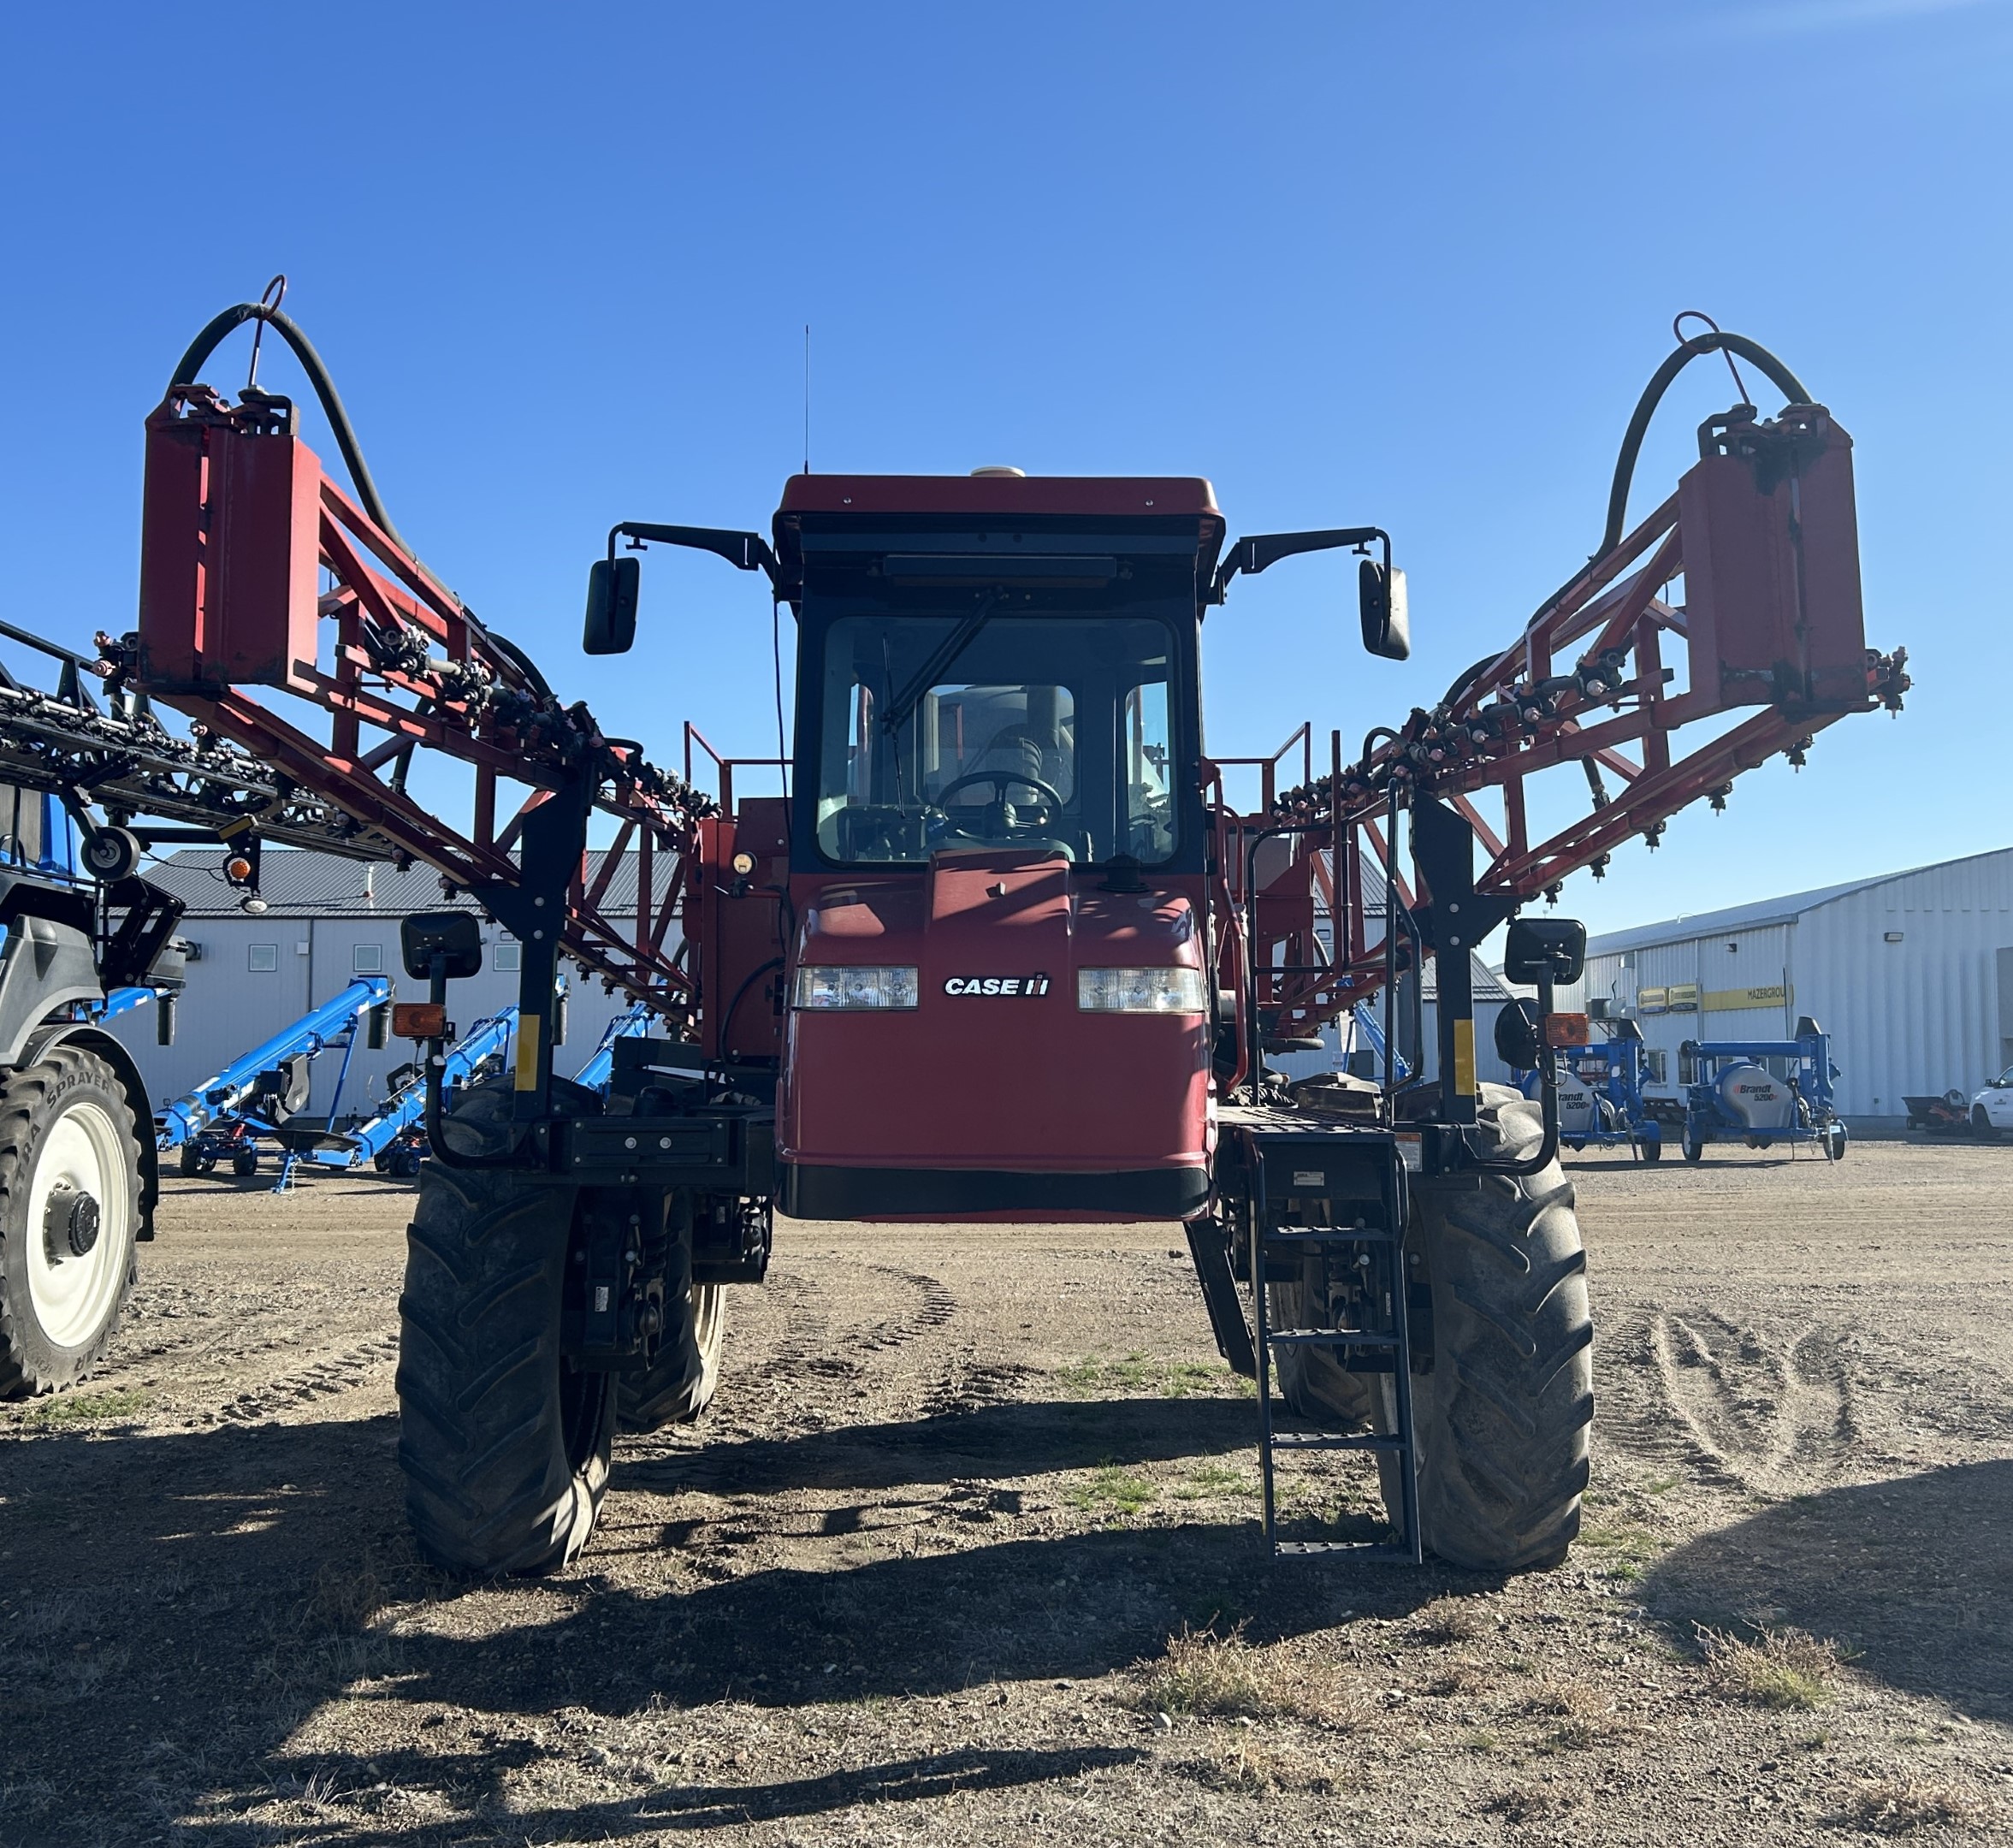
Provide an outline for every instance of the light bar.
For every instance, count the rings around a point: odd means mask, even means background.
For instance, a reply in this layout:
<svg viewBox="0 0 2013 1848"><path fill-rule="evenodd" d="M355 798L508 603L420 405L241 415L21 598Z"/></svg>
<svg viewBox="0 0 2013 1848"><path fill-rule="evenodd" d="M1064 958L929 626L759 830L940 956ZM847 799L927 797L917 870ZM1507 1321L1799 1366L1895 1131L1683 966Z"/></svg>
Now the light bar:
<svg viewBox="0 0 2013 1848"><path fill-rule="evenodd" d="M803 966L796 970L793 1006L802 1010L914 1010L918 1004L919 980L916 967Z"/></svg>
<svg viewBox="0 0 2013 1848"><path fill-rule="evenodd" d="M1187 967L1164 968L1087 968L1078 970L1078 1004L1081 1010L1160 1014L1206 1014L1207 1006L1201 970Z"/></svg>

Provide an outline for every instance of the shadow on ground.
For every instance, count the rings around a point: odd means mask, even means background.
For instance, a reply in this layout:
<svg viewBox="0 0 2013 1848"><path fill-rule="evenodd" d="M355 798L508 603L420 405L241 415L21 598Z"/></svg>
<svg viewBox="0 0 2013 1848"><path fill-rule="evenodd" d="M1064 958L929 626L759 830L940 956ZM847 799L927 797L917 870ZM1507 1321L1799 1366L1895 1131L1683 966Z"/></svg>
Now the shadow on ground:
<svg viewBox="0 0 2013 1848"><path fill-rule="evenodd" d="M1702 1536L1668 1555L1645 1581L1645 1597L1657 1614L1682 1623L1764 1622L1834 1638L1859 1652L1854 1667L1901 1690L1944 1699L1979 1718L2013 1722L2013 1460L1994 1460L1796 1497L1740 1524Z"/></svg>
<svg viewBox="0 0 2013 1848"><path fill-rule="evenodd" d="M201 1813L206 1831L311 1773L287 1739L316 1709L355 1688L380 1742L315 1764L343 1787L367 1792L380 1781L477 1793L507 1764L508 1733L569 1708L611 1716L734 1700L771 1708L954 1691L996 1679L1092 1679L1159 1651L1171 1630L1224 1613L1262 1642L1334 1622L1346 1606L1400 1615L1446 1587L1441 1573L1269 1568L1252 1523L1095 1528L1051 1534L1020 1524L986 1480L1082 1465L1207 1454L1248 1441L1248 1405L1198 1400L1013 1407L623 1464L618 1482L674 1493L696 1467L752 1494L817 1484L947 1488L930 1550L814 1570L780 1563L737 1572L731 1540L680 1560L664 1543L678 1537L642 1496L612 1496L607 1532L571 1573L477 1594L423 1567L406 1533L393 1418L220 1429L187 1435L62 1428L0 1441L0 1814L33 1821L37 1843L163 1838ZM565 1811L565 1840L670 1830L1094 1771L1111 1753L1084 1750L956 1751L759 1788L666 1788L591 1815ZM492 1721L497 1735L461 1758L450 1735L416 1730L433 1704ZM347 1820L298 1839L428 1840L428 1830L357 1834ZM380 1614L395 1604L417 1633L394 1633ZM104 1748L76 1752L80 1727ZM992 1516L968 1528L961 1509Z"/></svg>
<svg viewBox="0 0 2013 1848"><path fill-rule="evenodd" d="M613 1486L664 1495L696 1489L716 1494L764 1495L796 1490L886 1489L904 1485L939 1484L982 1474L1009 1478L1096 1466L1254 1452L1257 1438L1257 1411L1246 1399L1191 1398L1017 1402L891 1423L838 1427L789 1438L710 1443L702 1441L666 1450L657 1439L617 1454Z"/></svg>

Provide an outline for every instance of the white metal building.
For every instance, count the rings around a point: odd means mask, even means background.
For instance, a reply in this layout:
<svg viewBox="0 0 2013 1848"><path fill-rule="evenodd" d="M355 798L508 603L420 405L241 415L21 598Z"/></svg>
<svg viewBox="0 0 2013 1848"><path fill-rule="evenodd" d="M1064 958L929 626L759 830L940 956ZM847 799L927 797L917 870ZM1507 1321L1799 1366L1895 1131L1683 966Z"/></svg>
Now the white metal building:
<svg viewBox="0 0 2013 1848"><path fill-rule="evenodd" d="M423 987L403 977L399 947L399 921L408 914L446 908L439 876L423 865L405 871L316 852L267 849L262 864L263 914L247 914L221 872L224 850L192 847L163 859L145 875L187 903L177 933L194 946L171 1047L157 1045L155 1010L145 1007L115 1019L111 1028L134 1053L156 1107L188 1093L363 974L383 974L404 999L424 998ZM486 925L483 974L450 985L449 1018L464 1029L517 999L518 946L500 927ZM590 1057L607 1024L627 1003L572 974L566 1044L555 1069L567 1075ZM387 1073L415 1056L411 1043L394 1040L375 1052L358 1034L343 1094L344 1112L382 1097ZM341 1055L333 1051L315 1061L311 1111L329 1110ZM634 856L628 856L607 895L609 909L634 904Z"/></svg>
<svg viewBox="0 0 2013 1848"><path fill-rule="evenodd" d="M1671 1081L1678 1077L1677 1050L1683 1040L1785 1040L1805 1015L1831 1034L1839 1111L1856 1129L1898 1128L1906 1119L1903 1095L1975 1091L2013 1063L2013 847L1940 863L1598 936L1590 940L1585 978L1559 1005L1578 1008L1603 1002L1611 1014L1634 1017Z"/></svg>

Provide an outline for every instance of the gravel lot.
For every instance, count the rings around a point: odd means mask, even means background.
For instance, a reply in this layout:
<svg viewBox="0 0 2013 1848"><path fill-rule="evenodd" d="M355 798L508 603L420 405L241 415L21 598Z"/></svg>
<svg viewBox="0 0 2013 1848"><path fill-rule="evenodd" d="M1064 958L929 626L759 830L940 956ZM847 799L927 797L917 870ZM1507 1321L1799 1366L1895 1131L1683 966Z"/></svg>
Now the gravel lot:
<svg viewBox="0 0 2013 1848"><path fill-rule="evenodd" d="M577 1569L552 1580L468 1587L422 1567L406 1537L394 1460L395 1308L409 1188L326 1177L281 1198L256 1182L175 1181L114 1364L78 1394L0 1409L0 1842L258 1844L1072 1842L1720 1844L2013 1840L2013 1147L1856 1146L1844 1164L1717 1150L1702 1169L1575 1158L1600 1336L1595 1478L1583 1541L1564 1569L1515 1579L1263 1556L1255 1535L1254 1408L1216 1359L1176 1228L780 1228L772 1282L734 1296L725 1386L702 1425L619 1446L601 1533ZM1369 1527L1367 1484L1316 1478L1300 1501Z"/></svg>

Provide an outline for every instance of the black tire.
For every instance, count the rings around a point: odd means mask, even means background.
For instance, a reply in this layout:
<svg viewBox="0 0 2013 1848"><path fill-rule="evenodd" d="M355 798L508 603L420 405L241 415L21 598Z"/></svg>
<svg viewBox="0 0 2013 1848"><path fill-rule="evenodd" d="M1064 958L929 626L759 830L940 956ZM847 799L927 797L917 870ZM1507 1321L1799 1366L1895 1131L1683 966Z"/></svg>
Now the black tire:
<svg viewBox="0 0 2013 1848"><path fill-rule="evenodd" d="M1697 1164L1702 1161L1703 1143L1687 1131L1683 1140L1682 1151L1684 1158L1688 1164Z"/></svg>
<svg viewBox="0 0 2013 1848"><path fill-rule="evenodd" d="M251 1177L258 1172L258 1157L256 1150L234 1152L232 1159L233 1174L241 1178Z"/></svg>
<svg viewBox="0 0 2013 1848"><path fill-rule="evenodd" d="M1478 1189L1421 1188L1412 1241L1424 1262L1432 1298L1432 1368L1412 1379L1420 1517L1425 1547L1452 1565L1501 1573L1551 1566L1563 1560L1580 1525L1580 1499L1589 1477L1593 1330L1572 1187L1554 1161L1530 1177L1482 1175ZM1539 1107L1504 1086L1483 1086L1477 1142L1487 1158L1520 1158L1536 1151L1542 1134Z"/></svg>
<svg viewBox="0 0 2013 1848"><path fill-rule="evenodd" d="M140 1155L131 1103L112 1066L83 1048L58 1045L37 1063L0 1077L0 1399L30 1395L70 1385L102 1359L137 1276L136 1238L140 1222Z"/></svg>
<svg viewBox="0 0 2013 1848"><path fill-rule="evenodd" d="M178 1152L177 1170L183 1177L195 1177L204 1172L198 1146L192 1141L182 1143Z"/></svg>
<svg viewBox="0 0 2013 1848"><path fill-rule="evenodd" d="M1971 1115L1971 1128L1974 1134L1983 1138L1992 1139L1994 1133L1994 1127L1990 1117L1983 1105L1974 1105Z"/></svg>
<svg viewBox="0 0 2013 1848"><path fill-rule="evenodd" d="M682 1294L683 1308L675 1304L667 1308L667 1331L648 1370L618 1375L618 1428L625 1434L647 1434L671 1424L693 1422L708 1408L717 1389L725 1324L725 1288L719 1285L695 1285Z"/></svg>
<svg viewBox="0 0 2013 1848"><path fill-rule="evenodd" d="M1335 1349L1294 1344L1270 1349L1271 1361L1282 1397L1294 1415L1329 1430L1348 1431L1369 1428L1376 1419L1380 1376L1347 1371ZM1267 1312L1272 1329L1287 1330L1335 1325L1324 1311L1325 1296L1317 1282L1275 1282L1268 1286ZM1313 1257L1302 1261L1311 1274L1321 1260Z"/></svg>
<svg viewBox="0 0 2013 1848"><path fill-rule="evenodd" d="M1844 1158L1849 1139L1846 1126L1842 1122L1834 1121L1825 1127L1825 1152L1829 1160L1836 1164Z"/></svg>
<svg viewBox="0 0 2013 1848"><path fill-rule="evenodd" d="M1638 1144L1643 1160L1646 1163L1654 1164L1661 1162L1664 1147L1661 1136L1651 1135L1640 1139Z"/></svg>
<svg viewBox="0 0 2013 1848"><path fill-rule="evenodd" d="M400 1408L400 1462L407 1479L407 1511L421 1552L447 1571L485 1575L551 1573L576 1559L594 1530L607 1479L616 1398L611 1374L576 1370L559 1353L564 1273L575 1192L517 1170L458 1169L437 1159L425 1165L409 1237L397 1385ZM444 1130L456 1152L494 1154L506 1147L512 1093L507 1081L492 1080L465 1088Z"/></svg>

